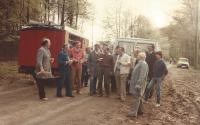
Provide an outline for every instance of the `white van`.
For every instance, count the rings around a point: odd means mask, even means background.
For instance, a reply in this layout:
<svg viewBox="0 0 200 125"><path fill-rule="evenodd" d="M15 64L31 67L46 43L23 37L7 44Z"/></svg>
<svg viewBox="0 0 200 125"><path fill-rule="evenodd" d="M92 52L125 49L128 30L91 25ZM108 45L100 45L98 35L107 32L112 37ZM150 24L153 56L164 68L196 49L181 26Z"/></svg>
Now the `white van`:
<svg viewBox="0 0 200 125"><path fill-rule="evenodd" d="M161 51L161 50L158 44L155 40L150 39L136 38L118 38L120 39L116 39L113 43L114 44L113 48L113 52L114 52L114 48L116 48L116 46L124 47L126 53L130 55L132 55L133 51L136 47L139 47L143 52L144 50L144 52L148 50L148 46L150 45L154 45L155 47L155 51Z"/></svg>

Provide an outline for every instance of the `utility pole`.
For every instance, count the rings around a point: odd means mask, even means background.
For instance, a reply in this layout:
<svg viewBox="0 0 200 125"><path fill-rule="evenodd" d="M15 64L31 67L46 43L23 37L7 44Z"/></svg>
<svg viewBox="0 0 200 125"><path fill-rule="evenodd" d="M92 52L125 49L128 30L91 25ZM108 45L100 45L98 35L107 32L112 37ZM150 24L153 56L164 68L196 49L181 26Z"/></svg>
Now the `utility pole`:
<svg viewBox="0 0 200 125"><path fill-rule="evenodd" d="M195 68L198 69L199 68L198 64L199 66L199 54L198 56L199 49L198 51L199 47L199 34L198 36L199 32L199 0L196 0L196 15L195 24L196 28L195 35L195 46L196 44L195 48L196 46L195 51Z"/></svg>

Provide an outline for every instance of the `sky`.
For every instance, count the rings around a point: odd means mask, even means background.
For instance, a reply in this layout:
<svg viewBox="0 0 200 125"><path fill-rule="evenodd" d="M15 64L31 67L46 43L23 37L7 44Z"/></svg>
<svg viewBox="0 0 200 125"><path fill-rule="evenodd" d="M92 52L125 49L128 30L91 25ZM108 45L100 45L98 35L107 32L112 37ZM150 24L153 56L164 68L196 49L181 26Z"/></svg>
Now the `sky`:
<svg viewBox="0 0 200 125"><path fill-rule="evenodd" d="M181 4L181 0L121 0L123 2L121 3L123 7L131 8L130 11L136 15L143 15L150 19L151 22L154 27L160 28L165 26L169 24L172 19L170 15L172 15L173 11L179 8ZM102 35L104 31L103 26L102 20L106 15L106 10L114 8L113 7L112 2L117 0L89 0L93 8L94 14L94 20L92 24L92 21L91 21L86 24L86 27L84 33L90 40L97 41L102 40ZM93 34L92 32L93 29ZM93 39L92 37L93 35Z"/></svg>

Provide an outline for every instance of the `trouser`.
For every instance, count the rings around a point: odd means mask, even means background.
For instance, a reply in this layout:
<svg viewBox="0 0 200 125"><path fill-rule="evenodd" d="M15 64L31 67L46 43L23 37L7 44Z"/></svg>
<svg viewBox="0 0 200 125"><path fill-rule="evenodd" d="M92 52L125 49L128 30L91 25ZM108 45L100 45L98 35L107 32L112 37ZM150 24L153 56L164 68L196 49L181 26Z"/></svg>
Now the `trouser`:
<svg viewBox="0 0 200 125"><path fill-rule="evenodd" d="M94 75L90 77L90 95L96 94L96 88L97 80L97 76Z"/></svg>
<svg viewBox="0 0 200 125"><path fill-rule="evenodd" d="M154 86L156 87L157 102L157 104L160 104L161 92L162 77L156 77L152 78L152 79L150 83L149 83L146 90L145 99L147 101L149 97L150 93Z"/></svg>
<svg viewBox="0 0 200 125"><path fill-rule="evenodd" d="M82 68L82 73L81 82L82 86L85 85L83 86L87 86L89 78L89 75L87 69L87 65L85 63Z"/></svg>
<svg viewBox="0 0 200 125"><path fill-rule="evenodd" d="M116 85L117 91L117 95L120 96L120 84L121 78L120 80L120 75L119 71L116 71L115 73Z"/></svg>
<svg viewBox="0 0 200 125"><path fill-rule="evenodd" d="M42 99L46 97L44 87L45 81L41 79L37 79L36 77L36 81L38 89L39 98Z"/></svg>
<svg viewBox="0 0 200 125"><path fill-rule="evenodd" d="M138 114L142 114L144 109L143 107L142 98L141 96L134 96L133 101L133 106L131 110L131 114L137 117Z"/></svg>
<svg viewBox="0 0 200 125"><path fill-rule="evenodd" d="M70 74L69 71L66 70L66 71L59 72L61 73L61 78L60 78L58 83L57 84L57 91L56 95L59 96L63 95L62 94L62 88L63 84L64 84L66 92L65 95L68 96L72 96L72 87L70 78Z"/></svg>
<svg viewBox="0 0 200 125"><path fill-rule="evenodd" d="M111 76L110 78L111 74L111 69L107 68L108 67L103 67L102 69L101 67L98 75L98 93L99 95L103 95L102 85L103 81L104 78L104 85L105 91L107 96L109 96L110 92L110 80Z"/></svg>
<svg viewBox="0 0 200 125"><path fill-rule="evenodd" d="M71 70L72 80L72 85L74 89L76 84L77 93L78 92L80 91L81 83L82 69L83 68L77 68L72 66Z"/></svg>
<svg viewBox="0 0 200 125"><path fill-rule="evenodd" d="M130 95L130 85L131 77L133 69L134 68L131 68L128 74L128 75L126 83L126 90L128 95Z"/></svg>
<svg viewBox="0 0 200 125"><path fill-rule="evenodd" d="M120 98L123 100L127 99L126 98L126 83L128 75L129 74L120 74L120 82L119 86L120 90Z"/></svg>
<svg viewBox="0 0 200 125"><path fill-rule="evenodd" d="M153 84L152 88L149 93L149 97L147 98L152 98L154 91L155 86ZM152 75L149 75L148 78L148 82L147 87L148 85L148 83L149 85L152 79ZM152 74L154 73L149 73ZM146 89L145 92L146 94Z"/></svg>
<svg viewBox="0 0 200 125"><path fill-rule="evenodd" d="M117 90L116 86L116 82L115 75L111 75L111 90L112 92L116 92L117 91L116 88Z"/></svg>

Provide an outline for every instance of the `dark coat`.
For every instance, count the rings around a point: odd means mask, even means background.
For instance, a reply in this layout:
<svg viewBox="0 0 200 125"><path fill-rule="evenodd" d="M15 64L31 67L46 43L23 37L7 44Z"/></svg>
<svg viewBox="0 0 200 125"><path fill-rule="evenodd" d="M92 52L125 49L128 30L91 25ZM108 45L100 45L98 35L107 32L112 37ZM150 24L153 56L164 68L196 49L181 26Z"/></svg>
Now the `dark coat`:
<svg viewBox="0 0 200 125"><path fill-rule="evenodd" d="M97 59L99 58L99 54L98 54L94 51L90 53L88 57L88 68L90 72L90 74L94 74L92 75L97 76L98 74L97 70L98 72L98 66L99 68Z"/></svg>
<svg viewBox="0 0 200 125"><path fill-rule="evenodd" d="M150 81L151 80L153 76L153 67L157 59L156 58L155 52L150 53L146 52L146 61L148 65L149 69L148 77Z"/></svg>
<svg viewBox="0 0 200 125"><path fill-rule="evenodd" d="M159 59L161 60L157 60L154 65L153 72L153 77L163 77L167 75L168 73L167 67L164 61L162 60L164 59Z"/></svg>

